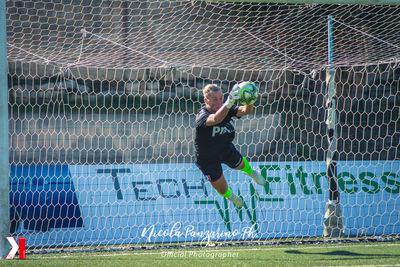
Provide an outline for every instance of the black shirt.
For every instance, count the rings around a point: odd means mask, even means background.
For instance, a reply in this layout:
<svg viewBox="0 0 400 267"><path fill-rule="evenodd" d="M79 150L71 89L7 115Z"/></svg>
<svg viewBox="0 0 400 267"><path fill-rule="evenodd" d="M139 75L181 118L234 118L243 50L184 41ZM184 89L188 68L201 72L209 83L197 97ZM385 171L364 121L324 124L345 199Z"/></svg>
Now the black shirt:
<svg viewBox="0 0 400 267"><path fill-rule="evenodd" d="M195 145L196 155L197 159L211 159L217 155L231 144L235 136L235 130L231 122L232 117L237 117L238 107L234 105L228 112L228 113L222 122L218 124L211 126L206 126L206 120L211 114L205 107L201 108L199 112L196 117L196 126Z"/></svg>

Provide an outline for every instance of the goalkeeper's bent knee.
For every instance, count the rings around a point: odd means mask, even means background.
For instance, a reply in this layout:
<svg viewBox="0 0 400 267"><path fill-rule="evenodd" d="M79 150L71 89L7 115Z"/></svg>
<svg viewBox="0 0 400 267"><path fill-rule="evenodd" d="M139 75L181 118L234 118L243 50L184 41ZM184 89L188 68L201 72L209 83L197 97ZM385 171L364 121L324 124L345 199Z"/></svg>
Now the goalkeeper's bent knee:
<svg viewBox="0 0 400 267"><path fill-rule="evenodd" d="M240 169L240 171L242 171L248 175L251 175L253 172L253 170L249 163L245 157L242 158L244 159L242 159L245 165L244 168Z"/></svg>
<svg viewBox="0 0 400 267"><path fill-rule="evenodd" d="M218 194L228 199L230 198L232 194L231 191L230 187L228 187L226 192L223 194L222 194L217 190L216 190Z"/></svg>

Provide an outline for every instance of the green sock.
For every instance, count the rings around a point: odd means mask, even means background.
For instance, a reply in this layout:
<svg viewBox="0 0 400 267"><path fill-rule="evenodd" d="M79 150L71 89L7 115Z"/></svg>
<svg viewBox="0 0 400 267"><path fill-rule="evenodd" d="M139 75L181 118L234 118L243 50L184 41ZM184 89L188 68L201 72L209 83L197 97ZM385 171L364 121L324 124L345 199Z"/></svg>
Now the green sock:
<svg viewBox="0 0 400 267"><path fill-rule="evenodd" d="M253 170L246 158L243 157L243 161L245 164L244 168L240 169L240 171L242 171L249 175L251 175L253 172Z"/></svg>
<svg viewBox="0 0 400 267"><path fill-rule="evenodd" d="M230 198L232 193L231 194L231 190L229 186L227 190L225 193L226 194L221 194L221 193L217 191L218 193L219 194L224 197L228 199Z"/></svg>

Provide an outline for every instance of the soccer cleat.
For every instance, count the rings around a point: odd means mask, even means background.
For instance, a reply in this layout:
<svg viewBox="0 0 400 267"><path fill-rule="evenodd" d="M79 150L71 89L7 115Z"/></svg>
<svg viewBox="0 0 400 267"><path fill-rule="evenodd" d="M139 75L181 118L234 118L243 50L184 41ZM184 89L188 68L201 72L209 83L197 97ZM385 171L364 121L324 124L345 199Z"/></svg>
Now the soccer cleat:
<svg viewBox="0 0 400 267"><path fill-rule="evenodd" d="M266 182L260 175L256 170L252 170L254 171L249 175L253 180L256 183L263 186L267 183Z"/></svg>
<svg viewBox="0 0 400 267"><path fill-rule="evenodd" d="M244 203L243 199L233 193L232 193L230 198L227 198L231 201L232 201L235 206L241 207L245 204Z"/></svg>

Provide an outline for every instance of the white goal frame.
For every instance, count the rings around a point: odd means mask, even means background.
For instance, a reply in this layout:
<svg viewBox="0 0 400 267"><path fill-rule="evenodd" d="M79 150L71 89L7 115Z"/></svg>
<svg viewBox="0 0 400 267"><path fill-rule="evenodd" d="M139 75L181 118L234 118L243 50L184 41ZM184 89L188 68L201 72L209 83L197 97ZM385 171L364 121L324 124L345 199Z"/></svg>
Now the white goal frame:
<svg viewBox="0 0 400 267"><path fill-rule="evenodd" d="M6 237L9 236L9 193L10 189L9 184L9 160L8 153L9 149L8 138L8 97L7 90L8 92L7 79L7 52L6 29L6 6L5 1L0 1L0 102L0 154L2 155L0 158L0 258L5 258L9 250L9 245Z"/></svg>
<svg viewBox="0 0 400 267"><path fill-rule="evenodd" d="M9 156L8 129L8 108L7 65L7 53L6 12L5 1L0 1L0 86L0 156L0 187L0 257L3 259L9 250L9 245L6 237L9 236L9 190L10 192L9 182L10 164L8 154ZM400 5L400 0L363 0L359 1L343 0L317 0L313 1L309 0L274 0L226 0L216 0L223 2L249 2L278 3L315 4L346 4L369 5ZM330 121L329 126L333 130L336 122L336 114ZM335 105L330 105L330 114L335 114ZM331 103L336 92L332 91L328 94L332 97L328 102ZM333 154L335 150L335 143L329 153ZM334 90L335 85L331 83L328 87ZM196 1L209 1L207 0L193 0ZM334 70L330 77L334 76ZM328 160L332 160L332 157L328 157ZM329 164L332 162L328 162L328 170L329 168ZM333 79L330 81L334 83Z"/></svg>

